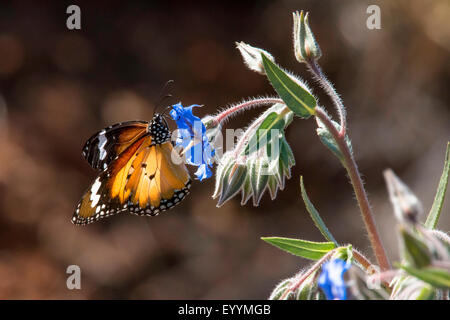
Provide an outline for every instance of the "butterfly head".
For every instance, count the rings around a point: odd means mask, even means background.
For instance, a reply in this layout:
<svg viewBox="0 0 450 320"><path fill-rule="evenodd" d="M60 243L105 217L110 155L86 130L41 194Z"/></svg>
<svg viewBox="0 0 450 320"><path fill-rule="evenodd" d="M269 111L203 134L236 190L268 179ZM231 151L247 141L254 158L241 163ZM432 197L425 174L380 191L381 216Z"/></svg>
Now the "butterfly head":
<svg viewBox="0 0 450 320"><path fill-rule="evenodd" d="M152 121L150 123L149 128L149 132L152 136L152 140L157 144L161 144L165 142L170 140L171 136L171 134L168 125L166 121L162 115L158 113L156 113L153 117Z"/></svg>

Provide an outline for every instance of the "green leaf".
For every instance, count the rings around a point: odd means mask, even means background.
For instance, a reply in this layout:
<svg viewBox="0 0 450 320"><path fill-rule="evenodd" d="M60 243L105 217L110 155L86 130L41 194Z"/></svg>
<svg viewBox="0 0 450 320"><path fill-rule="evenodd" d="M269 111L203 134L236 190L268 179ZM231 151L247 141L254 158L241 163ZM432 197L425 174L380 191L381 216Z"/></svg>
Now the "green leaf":
<svg viewBox="0 0 450 320"><path fill-rule="evenodd" d="M298 116L305 119L315 114L315 108L317 103L314 97L306 90L289 76L286 72L281 69L274 63L270 60L262 53L263 64L268 78L277 93L290 109Z"/></svg>
<svg viewBox="0 0 450 320"><path fill-rule="evenodd" d="M411 233L404 228L400 228L400 232L403 240L406 257L409 262L414 266L420 268L427 266L431 263L431 257L432 255L425 243L416 236Z"/></svg>
<svg viewBox="0 0 450 320"><path fill-rule="evenodd" d="M255 135L251 139L245 150L245 154L247 155L255 151L260 149L266 145L270 144L272 137L272 130L278 130L275 132L281 132L285 128L285 124L284 115L276 112L270 112L265 119L258 128Z"/></svg>
<svg viewBox="0 0 450 320"><path fill-rule="evenodd" d="M447 187L449 179L450 163L450 142L448 142L446 152L445 158L444 169L440 180L435 198L433 204L426 221L425 226L430 229L435 229L438 222L444 201Z"/></svg>
<svg viewBox="0 0 450 320"><path fill-rule="evenodd" d="M343 161L343 156L337 145L337 144L329 131L325 128L317 128L317 133L322 143L331 151L337 156L340 161Z"/></svg>
<svg viewBox="0 0 450 320"><path fill-rule="evenodd" d="M271 135L275 133L284 134L284 129L292 122L293 114L284 104L278 103L268 109L258 117L255 121L260 123L256 130L252 129L254 132L250 138L243 152L244 155L249 155L267 146L267 155L270 156L271 144L273 139L279 139L283 138L279 136L275 137Z"/></svg>
<svg viewBox="0 0 450 320"><path fill-rule="evenodd" d="M306 192L303 181L303 176L300 176L300 180L301 194L307 209L314 223L319 230L326 239L331 242L335 243L335 245L338 245L337 242L326 226L319 214L310 200Z"/></svg>
<svg viewBox="0 0 450 320"><path fill-rule="evenodd" d="M447 270L429 267L425 268L415 268L410 266L402 265L400 267L411 275L415 277L436 287L450 289L450 274Z"/></svg>
<svg viewBox="0 0 450 320"><path fill-rule="evenodd" d="M263 237L261 239L277 247L294 255L313 260L317 260L319 259L328 252L337 246L332 242L313 242L304 240L288 238L274 237Z"/></svg>
<svg viewBox="0 0 450 320"><path fill-rule="evenodd" d="M323 123L317 118L318 127L317 127L316 131L321 141L342 163L343 159L343 155L333 136L332 135ZM350 151L352 154L352 146L350 140L346 134L345 139L345 140ZM341 128L339 124L333 120L331 120L333 124L339 132Z"/></svg>

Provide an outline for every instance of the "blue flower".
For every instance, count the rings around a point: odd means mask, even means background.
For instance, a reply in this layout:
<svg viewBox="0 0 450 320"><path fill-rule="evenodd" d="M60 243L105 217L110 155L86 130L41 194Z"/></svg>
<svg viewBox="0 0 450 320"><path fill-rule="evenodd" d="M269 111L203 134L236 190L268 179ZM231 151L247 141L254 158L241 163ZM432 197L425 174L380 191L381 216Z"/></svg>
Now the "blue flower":
<svg viewBox="0 0 450 320"><path fill-rule="evenodd" d="M188 107L183 107L181 103L179 103L172 106L170 113L171 116L176 123L178 128L175 144L183 148L186 159L188 164L199 167L195 173L196 177L201 181L212 176L211 166L212 166L214 154L214 150L208 140L205 126L199 117L193 115L192 109L195 107L199 107L199 105L192 105Z"/></svg>
<svg viewBox="0 0 450 320"><path fill-rule="evenodd" d="M323 264L321 273L318 280L318 284L325 294L328 300L346 300L347 298L346 286L345 282L343 278L345 272L349 269L350 265L345 261L341 259L335 259L330 261Z"/></svg>

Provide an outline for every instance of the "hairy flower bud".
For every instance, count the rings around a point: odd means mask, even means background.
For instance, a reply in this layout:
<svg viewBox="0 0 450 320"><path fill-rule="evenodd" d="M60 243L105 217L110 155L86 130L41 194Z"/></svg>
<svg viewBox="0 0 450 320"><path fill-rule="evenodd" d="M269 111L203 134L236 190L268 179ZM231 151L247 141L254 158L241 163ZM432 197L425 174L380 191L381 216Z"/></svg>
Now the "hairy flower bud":
<svg viewBox="0 0 450 320"><path fill-rule="evenodd" d="M318 280L319 274L318 270L317 270L305 279L295 292L295 299L298 300L323 300L326 298L318 288Z"/></svg>
<svg viewBox="0 0 450 320"><path fill-rule="evenodd" d="M288 290L292 283L292 279L290 278L288 279L282 280L274 289L271 294L269 298L269 300L279 300L287 290Z"/></svg>
<svg viewBox="0 0 450 320"><path fill-rule="evenodd" d="M275 104L254 121L239 139L237 144L233 150L226 152L220 160L216 172L216 185L213 198L219 198L217 206L220 206L241 191L242 197L241 205L245 204L253 196L253 206L258 205L267 188L273 200L278 190L284 188L285 177L291 178L290 169L295 163L294 155L285 138L284 129L292 120L293 114L285 105Z"/></svg>
<svg viewBox="0 0 450 320"><path fill-rule="evenodd" d="M299 13L298 11L293 13L293 19L294 25L293 29L294 47L294 52L296 59L300 62L306 62L313 59L316 60L321 57L321 50L315 39L313 34L309 25L308 16L307 12L305 16L303 10Z"/></svg>
<svg viewBox="0 0 450 320"><path fill-rule="evenodd" d="M297 288L293 289L292 285L295 285L296 281L304 275L308 270L304 270L293 277L284 280L279 283L272 292L268 300L325 300L324 294L319 290L317 282L319 274L319 270L314 271L305 279L299 284Z"/></svg>
<svg viewBox="0 0 450 320"><path fill-rule="evenodd" d="M418 217L423 211L422 205L418 199L404 183L396 176L392 170L388 169L383 172L388 189L390 199L392 204L394 208L394 212L397 219L402 222L416 223Z"/></svg>
<svg viewBox="0 0 450 320"><path fill-rule="evenodd" d="M410 276L400 275L391 282L391 286L393 287L391 295L389 299L392 300L429 300L438 298L437 295L438 294L437 290L430 285L414 277Z"/></svg>
<svg viewBox="0 0 450 320"><path fill-rule="evenodd" d="M236 47L240 52L242 56L245 63L249 69L264 75L266 74L264 68L262 60L261 53L264 53L265 56L274 62L274 59L272 55L266 51L262 49L257 48L247 44L241 41L242 42L236 42Z"/></svg>

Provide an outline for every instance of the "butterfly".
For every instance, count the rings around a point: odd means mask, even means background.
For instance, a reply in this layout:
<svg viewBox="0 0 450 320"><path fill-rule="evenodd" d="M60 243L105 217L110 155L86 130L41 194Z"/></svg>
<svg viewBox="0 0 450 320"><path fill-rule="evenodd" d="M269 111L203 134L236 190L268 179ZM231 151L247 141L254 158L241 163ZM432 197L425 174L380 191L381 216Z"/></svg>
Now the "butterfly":
<svg viewBox="0 0 450 320"><path fill-rule="evenodd" d="M130 121L116 124L100 131L87 140L83 148L83 156L93 168L100 172L92 184L82 197L75 210L72 220L75 225L84 225L112 215L127 211L136 215L151 216L157 215L161 212L167 210L181 202L189 192L191 180L185 164L173 147L171 140L171 133L164 117L160 114L156 113L150 122L144 121Z"/></svg>

